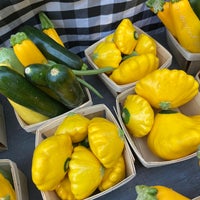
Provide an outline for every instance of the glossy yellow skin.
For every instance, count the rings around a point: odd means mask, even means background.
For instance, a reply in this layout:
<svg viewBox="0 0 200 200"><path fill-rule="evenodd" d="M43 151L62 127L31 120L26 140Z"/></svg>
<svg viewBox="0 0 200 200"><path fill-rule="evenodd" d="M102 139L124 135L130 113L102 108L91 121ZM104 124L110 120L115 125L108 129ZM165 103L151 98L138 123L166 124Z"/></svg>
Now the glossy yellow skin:
<svg viewBox="0 0 200 200"><path fill-rule="evenodd" d="M67 174L65 177L56 188L55 190L57 194L61 200L75 200L75 198L71 190L71 184L69 180L68 175Z"/></svg>
<svg viewBox="0 0 200 200"><path fill-rule="evenodd" d="M48 137L41 142L35 149L33 154L32 163L32 179L34 183L38 189L43 191L50 190L54 190L61 181L65 176L67 172L68 166L68 160L71 156L73 148L72 144L71 139L68 135L64 134L60 135L55 135Z"/></svg>
<svg viewBox="0 0 200 200"><path fill-rule="evenodd" d="M116 43L111 42L103 41L97 45L92 54L92 59L95 64L100 68L106 67L110 67L117 68L122 59L121 53L120 51L115 44Z"/></svg>
<svg viewBox="0 0 200 200"><path fill-rule="evenodd" d="M175 34L176 32L176 37L181 46L187 50L193 53L199 53L200 51L200 21L190 5L189 1L187 0L180 0L180 1L173 3L170 4L170 10L172 18L172 23L174 24Z"/></svg>
<svg viewBox="0 0 200 200"><path fill-rule="evenodd" d="M198 147L200 143L200 115L190 117L178 112L176 113L161 113L156 114L153 126L148 136L147 141L148 146L153 153L159 157L165 160L171 160L181 158L189 155L197 151Z"/></svg>
<svg viewBox="0 0 200 200"><path fill-rule="evenodd" d="M155 108L168 109L172 108L176 108L188 102L196 96L198 92L199 85L197 81L196 81L194 77L181 70L174 69L172 70L165 68L163 69L158 69L152 72L141 79L136 83L135 89L136 93L144 98Z"/></svg>
<svg viewBox="0 0 200 200"><path fill-rule="evenodd" d="M171 199L178 200L190 200L190 199L177 192L170 188L163 186L158 185L156 186L152 186L158 190L158 192L156 196L157 196L158 200L167 200Z"/></svg>
<svg viewBox="0 0 200 200"><path fill-rule="evenodd" d="M113 42L113 39L114 33L110 34L105 38L106 43L107 42Z"/></svg>
<svg viewBox="0 0 200 200"><path fill-rule="evenodd" d="M103 177L103 179L98 188L100 191L104 191L110 188L115 185L121 181L125 178L126 169L125 168L125 161L123 156L122 154L116 163L116 165L114 167L105 169L105 173Z"/></svg>
<svg viewBox="0 0 200 200"><path fill-rule="evenodd" d="M142 33L140 34L139 35L137 45L136 44L135 50L139 55L142 54L151 53L155 55L157 54L157 50L156 43L154 39L148 35L143 33Z"/></svg>
<svg viewBox="0 0 200 200"><path fill-rule="evenodd" d="M32 110L21 105L16 103L13 101L9 99L8 100L16 112L19 116L26 124L30 125L42 122L48 119L50 118L46 116Z"/></svg>
<svg viewBox="0 0 200 200"><path fill-rule="evenodd" d="M168 187L160 185L150 186L142 185L138 185L134 188L136 188L137 196L136 200L170 200L190 200L190 199L183 195Z"/></svg>
<svg viewBox="0 0 200 200"><path fill-rule="evenodd" d="M67 134L70 136L73 143L77 143L80 142L86 138L87 136L88 125L90 120L82 115L77 113L73 113L69 115L68 115L58 127L55 132L54 134L57 135L63 134Z"/></svg>
<svg viewBox="0 0 200 200"><path fill-rule="evenodd" d="M62 41L60 37L54 28L50 28L48 29L44 29L43 32L55 41L59 44L64 47L64 43Z"/></svg>
<svg viewBox="0 0 200 200"><path fill-rule="evenodd" d="M163 8L164 9L159 11L158 10L157 15L161 21L162 21L165 26L177 40L181 46L187 50L192 53L199 53L200 51L200 21L199 19L193 10L188 0L180 0L176 2L170 2L172 1L167 2L165 1ZM155 12L155 11L152 7L151 10Z"/></svg>
<svg viewBox="0 0 200 200"><path fill-rule="evenodd" d="M22 43L14 45L13 48L14 51L18 59L22 64L25 68L26 67L31 64L39 63L42 64L46 64L48 62L47 60L41 52L33 42L29 39L26 39L22 41Z"/></svg>
<svg viewBox="0 0 200 200"><path fill-rule="evenodd" d="M174 28L174 23L172 23L172 18L170 9L171 5L170 6L171 2L169 1L165 1L164 5L163 6L163 10L157 12L157 15L158 17L162 22L168 30L173 36L176 36L175 27ZM154 11L152 8L151 10L154 12Z"/></svg>
<svg viewBox="0 0 200 200"><path fill-rule="evenodd" d="M99 161L91 151L85 147L81 146L76 146L78 147L75 147L69 163L69 171L68 173L69 179L71 183L71 190L74 195L75 199L80 200L78 199L83 199L89 197L98 187L103 177L103 169L101 164Z"/></svg>
<svg viewBox="0 0 200 200"><path fill-rule="evenodd" d="M142 97L138 95L134 94L130 95L127 96L124 103L122 113L122 117L123 121L129 132L129 133L135 137L142 137L148 134L150 131L153 125L154 119L154 112L150 104Z"/></svg>
<svg viewBox="0 0 200 200"><path fill-rule="evenodd" d="M90 147L90 148L97 158L98 158L105 168L110 168L114 166L117 160L118 160L122 153L124 148L124 133L122 133L122 130L117 127L117 125L103 117L94 117L90 122L88 128L88 139Z"/></svg>
<svg viewBox="0 0 200 200"><path fill-rule="evenodd" d="M122 61L117 69L115 69L109 77L112 80L116 83L120 85L132 83L137 81L142 78L146 75L155 70L159 67L159 58L153 54L152 53L148 53L146 54L142 54L137 56L133 56Z"/></svg>
<svg viewBox="0 0 200 200"><path fill-rule="evenodd" d="M10 182L0 173L0 199L3 199L7 196L11 197L10 198L10 200L16 200L16 194L14 189Z"/></svg>
<svg viewBox="0 0 200 200"><path fill-rule="evenodd" d="M116 44L118 48L123 54L127 55L132 53L137 43L138 36L137 31L136 31L134 26L131 21L127 18L124 18L117 27L114 33L113 40L115 44Z"/></svg>

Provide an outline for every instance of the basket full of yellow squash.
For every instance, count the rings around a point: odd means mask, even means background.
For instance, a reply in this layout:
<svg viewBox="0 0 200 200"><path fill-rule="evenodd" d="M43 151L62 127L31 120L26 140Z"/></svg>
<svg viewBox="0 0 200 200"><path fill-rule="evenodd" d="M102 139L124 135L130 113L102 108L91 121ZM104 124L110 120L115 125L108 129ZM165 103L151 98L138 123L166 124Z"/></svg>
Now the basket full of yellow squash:
<svg viewBox="0 0 200 200"><path fill-rule="evenodd" d="M117 111L121 125L133 149L136 153L143 165L147 167L152 167L170 164L188 159L194 157L200 143L200 106L199 101L200 95L198 90L199 85L195 78L182 70L174 69L158 69L146 76L136 83L136 86L125 91L117 96L116 101Z"/></svg>
<svg viewBox="0 0 200 200"><path fill-rule="evenodd" d="M95 199L114 190L123 185L133 178L136 174L134 164L134 158L131 152L123 132L109 109L103 104L99 104L77 109L79 110L69 113L49 123L46 123L39 128L36 133L36 146L33 154L32 163L32 179L37 188L40 190L44 200L86 199Z"/></svg>
<svg viewBox="0 0 200 200"><path fill-rule="evenodd" d="M99 76L114 96L135 85L136 82L149 73L159 68L167 68L171 65L172 57L170 53L159 43L152 37L133 24L130 19L125 18L120 21L114 32L103 38L86 49L85 52L86 57L90 65L95 69L101 69L105 68L109 66L113 68L113 71L99 74Z"/></svg>

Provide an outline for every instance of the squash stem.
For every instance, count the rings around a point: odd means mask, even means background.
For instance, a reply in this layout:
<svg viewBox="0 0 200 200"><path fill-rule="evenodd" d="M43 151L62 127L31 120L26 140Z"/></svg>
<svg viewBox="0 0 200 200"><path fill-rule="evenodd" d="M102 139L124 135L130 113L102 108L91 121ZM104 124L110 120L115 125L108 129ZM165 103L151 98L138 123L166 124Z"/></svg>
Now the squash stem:
<svg viewBox="0 0 200 200"><path fill-rule="evenodd" d="M42 30L46 29L50 29L50 28L54 29L54 25L51 21L46 15L44 12L40 12L39 15L40 23L41 21Z"/></svg>
<svg viewBox="0 0 200 200"><path fill-rule="evenodd" d="M106 72L110 72L114 70L114 68L112 67L106 67L98 69L86 70L71 70L73 71L75 75L81 76L84 75L82 76L87 75L95 75Z"/></svg>
<svg viewBox="0 0 200 200"><path fill-rule="evenodd" d="M163 7L165 3L165 0L147 0L145 4L146 4L146 6L153 10L153 11L156 15L158 12L163 10Z"/></svg>
<svg viewBox="0 0 200 200"><path fill-rule="evenodd" d="M158 191L157 189L149 186L143 185L136 185L135 189L136 189L137 196L136 200L145 200L147 199L156 200L158 199L156 195L157 195Z"/></svg>
<svg viewBox="0 0 200 200"><path fill-rule="evenodd" d="M96 94L98 97L103 98L103 96L91 85L82 79L78 77L77 76L77 80L86 87Z"/></svg>

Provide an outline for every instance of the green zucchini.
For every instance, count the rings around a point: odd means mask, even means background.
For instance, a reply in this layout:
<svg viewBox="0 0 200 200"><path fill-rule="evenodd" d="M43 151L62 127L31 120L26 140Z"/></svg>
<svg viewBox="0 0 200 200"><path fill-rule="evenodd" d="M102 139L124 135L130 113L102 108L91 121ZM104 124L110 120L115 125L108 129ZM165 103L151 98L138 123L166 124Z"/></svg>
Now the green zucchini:
<svg viewBox="0 0 200 200"><path fill-rule="evenodd" d="M41 86L48 87L47 81L46 77L48 72L51 68L51 66L42 64L32 64L30 65L29 65L25 68L24 73L25 76L27 80L28 80L32 83L38 86Z"/></svg>
<svg viewBox="0 0 200 200"><path fill-rule="evenodd" d="M51 38L44 33L40 30L34 27L27 25L24 26L20 28L21 31L25 32L28 37L33 41L43 54L48 60L52 60L56 62L56 63L63 64L71 68L72 69L80 70L85 65L80 57L76 54L70 51L66 48L60 45Z"/></svg>
<svg viewBox="0 0 200 200"><path fill-rule="evenodd" d="M47 77L47 73L50 71L51 67L50 65L38 64L32 64L28 66L27 66L24 71L24 75L27 80L31 82L31 83L39 88L47 94L56 100L60 102L62 102L62 101L58 95L52 90L48 87Z"/></svg>
<svg viewBox="0 0 200 200"><path fill-rule="evenodd" d="M10 67L22 75L24 74L24 67L18 59L14 52L13 48L7 47L1 47L0 50L0 65L2 65Z"/></svg>
<svg viewBox="0 0 200 200"><path fill-rule="evenodd" d="M76 76L71 69L65 66L60 64L56 64L51 66L40 64L34 64L27 66L24 73L26 78L32 83L40 88L43 87L42 90L46 92L52 97L59 101L63 104L69 108L74 108L80 105L84 102L86 97L85 93L78 80Z"/></svg>
<svg viewBox="0 0 200 200"><path fill-rule="evenodd" d="M68 110L64 105L57 101L52 98L38 88L32 84L21 75L16 72L8 67L4 66L0 66L0 92L1 94L17 103L35 111L40 113L49 117L54 117L59 115L67 111Z"/></svg>

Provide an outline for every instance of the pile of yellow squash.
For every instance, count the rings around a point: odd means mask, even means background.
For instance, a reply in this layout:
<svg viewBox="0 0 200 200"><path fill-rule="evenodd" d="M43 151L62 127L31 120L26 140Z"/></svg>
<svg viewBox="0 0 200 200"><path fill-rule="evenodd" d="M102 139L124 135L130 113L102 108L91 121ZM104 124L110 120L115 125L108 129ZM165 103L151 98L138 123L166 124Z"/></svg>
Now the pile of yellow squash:
<svg viewBox="0 0 200 200"><path fill-rule="evenodd" d="M124 134L122 130L118 128L118 126L104 117L94 117L90 119L81 114L75 113L70 113L57 128L52 136L46 138L35 148L32 163L32 180L39 190L44 191L55 191L61 200L70 199L84 199L90 196L95 192L99 192L104 191L118 183L124 179L126 175L125 159L123 153L125 143L124 142Z"/></svg>
<svg viewBox="0 0 200 200"><path fill-rule="evenodd" d="M156 43L154 39L148 35L144 33L138 34L134 26L131 21L127 17L120 22L113 34L107 36L104 41L101 41L95 48L91 56L92 60L96 64L98 68L108 67L113 67L114 69L112 73L108 73L109 78L117 84L120 85L132 83L137 81L149 73L153 71L159 67L159 59L157 56L157 50Z"/></svg>
<svg viewBox="0 0 200 200"><path fill-rule="evenodd" d="M129 133L136 137L147 137L147 145L152 152L159 157L165 160L171 160L181 158L197 151L200 141L200 115L187 116L179 111L178 108L193 99L197 95L199 86L198 82L196 81L194 77L181 70L173 69L171 70L166 68L164 69L158 69L147 75L135 84L135 93L128 95L125 99L121 115L124 123L126 126Z"/></svg>

